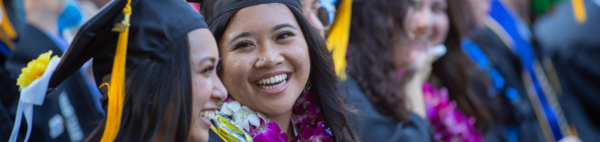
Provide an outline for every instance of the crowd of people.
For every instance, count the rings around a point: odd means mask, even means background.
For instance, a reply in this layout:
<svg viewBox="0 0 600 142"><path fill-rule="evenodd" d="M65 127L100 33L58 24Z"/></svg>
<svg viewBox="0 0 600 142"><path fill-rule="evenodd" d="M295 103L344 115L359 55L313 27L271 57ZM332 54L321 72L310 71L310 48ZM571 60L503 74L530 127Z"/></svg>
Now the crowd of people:
<svg viewBox="0 0 600 142"><path fill-rule="evenodd" d="M1 0L0 6L0 141L149 141L256 142L345 142L356 141L379 142L587 142L600 141L600 47L600 0L186 0Z"/></svg>

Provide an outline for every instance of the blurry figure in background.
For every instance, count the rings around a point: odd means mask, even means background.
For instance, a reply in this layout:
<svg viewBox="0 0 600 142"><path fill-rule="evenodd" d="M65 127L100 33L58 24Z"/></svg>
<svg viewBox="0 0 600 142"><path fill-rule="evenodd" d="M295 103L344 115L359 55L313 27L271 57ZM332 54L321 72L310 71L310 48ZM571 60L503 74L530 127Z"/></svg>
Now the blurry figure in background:
<svg viewBox="0 0 600 142"><path fill-rule="evenodd" d="M544 55L540 62L545 67L550 81L550 85L554 87L565 116L569 123L567 132L561 130L563 135L568 135L573 136L575 132L583 142L600 141L600 98L600 64L597 62L600 61L600 0L571 0L555 4L555 9L544 16L539 16L533 27L535 41L533 45L536 47L537 55Z"/></svg>
<svg viewBox="0 0 600 142"><path fill-rule="evenodd" d="M320 35L324 37L325 37L325 31L324 27L326 23L327 25L329 21L321 21L321 19L319 16L319 10L321 10L323 9L321 5L319 0L300 0L300 1L302 5L302 10L303 14L310 22L315 29L318 30Z"/></svg>
<svg viewBox="0 0 600 142"><path fill-rule="evenodd" d="M52 140L61 141L81 141L95 128L96 122L104 116L103 112L98 101L101 96L97 90L93 81L85 78L89 78L87 71L82 70L69 78L53 92L47 95L44 106L35 106L34 114L36 114L32 129L31 141L48 141ZM54 51L54 55L62 55L64 51L68 48L69 42L63 36L61 32L61 27L68 27L64 25L78 25L69 20L61 22L61 15L65 15L65 12L74 12L65 10L68 7L64 0L24 0L25 14L27 24L20 36L19 42L12 54L6 62L5 68L10 74L11 78L16 79L21 73L21 69L27 66L28 62L36 58L40 54L50 50ZM16 111L18 101L13 99L11 109ZM23 132L18 137L23 138L25 133ZM24 132L26 124L22 124ZM16 114L11 114L13 118Z"/></svg>
<svg viewBox="0 0 600 142"><path fill-rule="evenodd" d="M396 77L396 71L403 66L402 60L406 55L406 50L402 49L407 40L403 24L398 22L405 19L407 8L411 1L403 0L369 0L359 1L355 0L352 4L352 13L350 29L350 39L348 45L348 77L342 78L341 91L348 97L347 103L358 111L352 120L358 120L356 128L362 141L393 142L399 141L414 142L435 142L429 123L409 109L409 99L403 91L400 83L400 79Z"/></svg>
<svg viewBox="0 0 600 142"><path fill-rule="evenodd" d="M0 1L0 55L0 67L2 67L5 61L14 49L16 45L16 41L18 37L18 35L17 31L13 25L12 21L16 21L15 20L11 20L11 15L15 15L7 8L9 8L13 6L4 4L4 1Z"/></svg>
<svg viewBox="0 0 600 142"><path fill-rule="evenodd" d="M468 141L472 142L487 141L503 141L503 139L493 136L503 134L502 128L506 120L505 111L502 107L503 98L489 88L491 80L464 52L460 44L461 35L458 30L458 26L450 18L452 14L452 5L458 2L450 0L423 0L415 2L404 21L410 39L409 44L405 46L408 58L404 59L406 66L396 74L403 79L403 86L411 101L412 109L423 117L427 117L435 132L435 140L448 141ZM485 0L481 0L466 4L476 5L479 11L474 11L472 18L485 17L488 8ZM475 25L483 23L470 23Z"/></svg>
<svg viewBox="0 0 600 142"><path fill-rule="evenodd" d="M492 80L492 89L504 98L503 108L508 112L506 126L500 130L505 134L485 136L510 141L557 141L568 135L569 127L560 106L557 101L557 94L554 89L556 85L552 85L546 72L554 72L546 64L542 64L541 56L537 56L530 43L531 34L525 20L504 3L505 1L495 0L485 4L491 6L491 10L488 15L472 14L476 13L483 13L478 6L473 7L473 2L463 1L456 1L450 8L450 17L458 27L458 31L463 37L461 42L463 49Z"/></svg>
<svg viewBox="0 0 600 142"><path fill-rule="evenodd" d="M11 54L15 50L18 33L13 23L18 23L15 17L13 10L12 5L9 4L14 1L9 1L8 5L4 1L0 1L0 91L3 95L0 95L0 122L4 122L2 126L0 126L0 140L5 140L9 137L11 129L8 125L12 125L14 120L10 113L11 112L9 108L11 107L12 103L18 96L18 88L15 84L16 80L10 77L8 72L4 68L4 62Z"/></svg>
<svg viewBox="0 0 600 142"><path fill-rule="evenodd" d="M532 13L531 13L534 17L541 16L553 10L555 4L561 2L566 2L571 0L530 0Z"/></svg>

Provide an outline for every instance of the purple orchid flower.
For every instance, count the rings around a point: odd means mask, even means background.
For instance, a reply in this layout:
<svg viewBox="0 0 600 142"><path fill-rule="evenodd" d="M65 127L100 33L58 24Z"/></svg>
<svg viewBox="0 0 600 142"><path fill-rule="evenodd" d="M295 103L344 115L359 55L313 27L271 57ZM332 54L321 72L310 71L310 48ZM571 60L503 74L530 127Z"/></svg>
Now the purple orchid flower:
<svg viewBox="0 0 600 142"><path fill-rule="evenodd" d="M426 107L427 115L431 124L435 132L434 137L438 140L446 142L454 141L475 142L482 142L483 139L480 133L474 129L475 120L473 117L469 117L456 108L456 103L449 100L448 96L448 92L445 88L440 90L436 89L429 83L425 83L423 87L424 99L426 103Z"/></svg>
<svg viewBox="0 0 600 142"><path fill-rule="evenodd" d="M294 141L311 142L333 142L333 140L331 136L327 131L325 125L322 123L320 122L316 125L318 126L314 129L311 127L304 127L301 134L294 139Z"/></svg>
<svg viewBox="0 0 600 142"><path fill-rule="evenodd" d="M254 141L257 142L287 142L288 137L286 133L279 133L281 130L278 125L274 122L269 122L267 126L261 129L262 128L255 128L257 129L252 128L251 129L256 132L256 134L253 138Z"/></svg>

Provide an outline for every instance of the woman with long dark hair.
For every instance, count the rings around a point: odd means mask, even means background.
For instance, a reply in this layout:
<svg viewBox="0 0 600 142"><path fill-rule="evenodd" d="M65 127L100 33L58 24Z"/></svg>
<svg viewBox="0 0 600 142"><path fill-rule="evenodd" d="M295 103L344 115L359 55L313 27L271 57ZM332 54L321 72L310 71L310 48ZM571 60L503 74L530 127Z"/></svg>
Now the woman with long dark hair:
<svg viewBox="0 0 600 142"><path fill-rule="evenodd" d="M229 98L220 108L212 130L217 141L288 141L292 140L309 141L355 141L354 133L346 116L348 112L337 89L336 77L331 56L328 51L324 40L307 19L302 15L300 2L295 0L217 0L205 2L202 8L202 14L206 15L209 26L219 44L222 65L219 74L229 93Z"/></svg>
<svg viewBox="0 0 600 142"><path fill-rule="evenodd" d="M412 2L404 0L369 0L365 1L355 1L352 5L352 12L350 28L350 36L347 54L349 76L341 85L346 88L341 91L346 92L348 97L348 105L355 107L358 111L355 119L359 120L357 124L357 130L361 132L359 136L365 141L412 141L419 142L434 141L429 124L423 119L410 110L409 105L410 101L403 91L401 85L401 79L397 77L397 70L406 65L402 62L406 56L405 49L401 48L406 42L408 37L404 29L404 23L401 23L405 18L408 6Z"/></svg>
<svg viewBox="0 0 600 142"><path fill-rule="evenodd" d="M420 105L413 105L414 109L421 112L422 116L427 118L433 126L437 140L447 141L451 140L470 141L501 141L506 138L498 136L506 131L504 127L508 120L505 108L505 98L493 89L491 79L467 54L461 46L461 40L468 28L474 28L481 24L487 13L486 0L473 0L469 2L464 1L440 0L423 0L412 6L415 11L409 12L413 18L405 20L410 24L406 27L411 37L410 43L407 47L411 58L406 61L411 65L406 69L408 73L404 74L406 91L412 97L425 103ZM453 18L457 11L466 10L456 7L456 5L479 5L468 19L458 20ZM453 120L453 123L448 123L447 120Z"/></svg>
<svg viewBox="0 0 600 142"><path fill-rule="evenodd" d="M194 11L186 2L179 0L146 1L138 0L115 0L106 6L84 26L80 29L72 44L62 57L47 84L50 92L66 78L76 71L87 61L93 58L94 76L101 92L105 95L101 100L106 111L106 118L102 120L91 134L76 133L71 135L88 136L86 141L207 141L211 124L218 102L222 102L226 97L227 93L216 73L216 69L219 57L216 43L205 22L203 16ZM64 117L75 114L63 112Z"/></svg>

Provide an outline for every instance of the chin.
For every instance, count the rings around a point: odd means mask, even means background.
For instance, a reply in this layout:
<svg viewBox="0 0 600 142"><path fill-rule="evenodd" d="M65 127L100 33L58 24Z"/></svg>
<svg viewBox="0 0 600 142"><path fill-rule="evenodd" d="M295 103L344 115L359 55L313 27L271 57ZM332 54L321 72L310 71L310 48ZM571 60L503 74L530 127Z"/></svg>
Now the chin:
<svg viewBox="0 0 600 142"><path fill-rule="evenodd" d="M207 142L209 138L209 130L205 128L197 126L192 125L191 124L190 129L188 136L187 142ZM199 119L198 121L200 121Z"/></svg>
<svg viewBox="0 0 600 142"><path fill-rule="evenodd" d="M261 109L265 111L266 112L262 112L271 115L279 115L284 114L292 110L292 108L300 94L301 93L296 93L298 94L284 94L286 95L276 99L272 99L267 101L262 101L262 102L264 109Z"/></svg>

